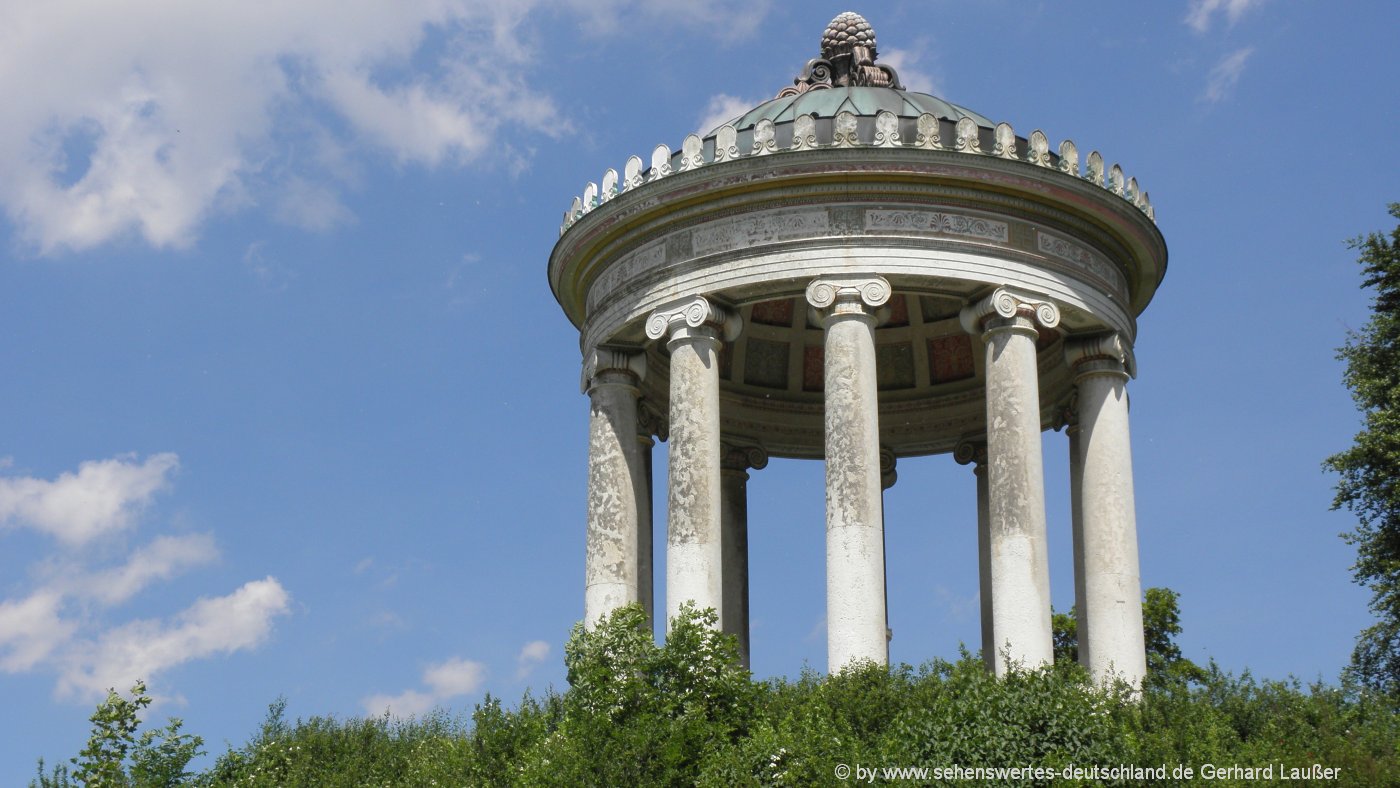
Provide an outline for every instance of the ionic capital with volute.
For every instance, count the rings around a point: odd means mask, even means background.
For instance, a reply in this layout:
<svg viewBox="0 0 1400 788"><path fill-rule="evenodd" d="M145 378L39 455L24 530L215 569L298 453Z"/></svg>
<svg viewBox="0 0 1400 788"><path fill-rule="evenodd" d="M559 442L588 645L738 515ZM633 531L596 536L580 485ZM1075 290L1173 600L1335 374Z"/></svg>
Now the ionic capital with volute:
<svg viewBox="0 0 1400 788"><path fill-rule="evenodd" d="M646 370L646 356L643 352L619 348L598 347L587 353L583 361L580 384L582 393L587 393L596 382L601 382L607 372L621 373L613 382L634 386L645 378Z"/></svg>
<svg viewBox="0 0 1400 788"><path fill-rule="evenodd" d="M726 443L721 443L721 470L726 472L745 473L750 469L761 470L768 464L769 456L764 448L754 445L737 445Z"/></svg>
<svg viewBox="0 0 1400 788"><path fill-rule="evenodd" d="M1000 328L1011 328L1034 332L1037 326L1048 329L1056 327L1060 320L1060 310L1052 301L1000 286L986 297L964 308L960 314L960 321L965 332L979 337L989 330Z"/></svg>
<svg viewBox="0 0 1400 788"><path fill-rule="evenodd" d="M638 412L638 429L639 439L644 438L646 442L650 443L653 436L662 441L668 440L669 430L669 422L665 415L658 412L648 400L644 400L639 403Z"/></svg>
<svg viewBox="0 0 1400 788"><path fill-rule="evenodd" d="M985 441L962 440L955 447L953 454L954 460L961 465L973 464L975 472L981 473L987 461L987 445Z"/></svg>
<svg viewBox="0 0 1400 788"><path fill-rule="evenodd" d="M646 322L646 335L653 340L664 337L669 341L705 336L725 341L731 341L737 338L742 328L742 320L738 313L704 296L696 295L675 300L664 304L651 313Z"/></svg>
<svg viewBox="0 0 1400 788"><path fill-rule="evenodd" d="M882 446L879 452L881 479L881 488L886 490L892 488L898 480L897 467L897 458L890 448Z"/></svg>
<svg viewBox="0 0 1400 788"><path fill-rule="evenodd" d="M887 280L877 274L824 275L810 282L805 293L808 304L815 310L820 321L844 315L874 315L876 310L888 302L892 293L892 288Z"/></svg>
<svg viewBox="0 0 1400 788"><path fill-rule="evenodd" d="M1121 334L1115 332L1086 338L1078 338L1065 342L1064 351L1066 360L1073 371L1077 380L1089 375L1100 374L1109 374L1135 378L1137 370L1135 358L1131 346L1122 338Z"/></svg>

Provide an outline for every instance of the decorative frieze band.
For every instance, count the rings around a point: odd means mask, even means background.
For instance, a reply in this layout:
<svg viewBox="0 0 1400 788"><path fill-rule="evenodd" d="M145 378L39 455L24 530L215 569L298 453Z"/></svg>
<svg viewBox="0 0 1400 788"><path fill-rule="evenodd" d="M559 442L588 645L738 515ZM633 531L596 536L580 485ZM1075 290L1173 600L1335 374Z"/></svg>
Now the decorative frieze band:
<svg viewBox="0 0 1400 788"><path fill-rule="evenodd" d="M866 210L865 215L865 229L883 231L910 231L959 236L1005 243L1009 240L1009 229L1006 223L978 217L931 211L909 210Z"/></svg>
<svg viewBox="0 0 1400 788"><path fill-rule="evenodd" d="M1071 264L1077 267L1099 277L1121 291L1126 290L1126 283L1122 274L1112 265L1084 247L1062 238L1036 230L1037 250Z"/></svg>
<svg viewBox="0 0 1400 788"><path fill-rule="evenodd" d="M825 209L810 209L769 213L757 216L738 218L714 223L694 231L691 241L693 255L698 256L797 237L806 237L814 233L823 233L829 230L829 215Z"/></svg>
<svg viewBox="0 0 1400 788"><path fill-rule="evenodd" d="M1059 308L1051 301L1011 290L1006 287L1000 287L978 302L964 308L960 314L961 325L969 334L981 335L988 319L997 318L1008 320L1020 316L1028 318L1046 329L1053 328L1059 324L1060 316Z"/></svg>

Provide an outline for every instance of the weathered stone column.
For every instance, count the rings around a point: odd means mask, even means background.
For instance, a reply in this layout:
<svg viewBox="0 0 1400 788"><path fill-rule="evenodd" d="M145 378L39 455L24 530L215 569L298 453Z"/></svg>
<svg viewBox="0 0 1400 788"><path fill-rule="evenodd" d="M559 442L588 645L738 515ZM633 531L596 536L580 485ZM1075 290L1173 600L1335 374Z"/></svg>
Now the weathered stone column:
<svg viewBox="0 0 1400 788"><path fill-rule="evenodd" d="M995 673L1003 676L1008 668L1007 658L1028 668L1053 661L1053 647L1043 478L1036 342L1036 323L1050 329L1058 324L1060 314L1054 304L999 288L986 298L962 311L963 328L982 338L986 348L987 462L989 541Z"/></svg>
<svg viewBox="0 0 1400 788"><path fill-rule="evenodd" d="M1077 661L1087 668L1089 664L1089 644L1084 636L1086 630L1084 625L1085 595L1083 555L1083 527L1081 497L1083 472L1081 449L1080 431L1077 412L1077 395L1073 395L1064 415L1065 429L1068 444L1073 566L1074 575L1077 655Z"/></svg>
<svg viewBox="0 0 1400 788"><path fill-rule="evenodd" d="M620 606L640 601L639 564L641 533L638 506L637 487L646 481L637 439L637 384L645 373L645 355L610 349L596 349L585 358L582 384L590 399L589 461L585 574L585 625L590 626Z"/></svg>
<svg viewBox="0 0 1400 788"><path fill-rule="evenodd" d="M712 608L718 613L721 628L725 619L722 594L719 370L718 355L722 340L733 340L740 329L739 317L700 295L674 301L651 313L646 324L648 338L666 337L670 352L669 409L669 469L667 563L667 627L685 602L692 601L699 609Z"/></svg>
<svg viewBox="0 0 1400 788"><path fill-rule="evenodd" d="M824 369L827 557L827 615L829 671L836 672L858 661L888 664L883 543L883 521L874 329L876 322L874 310L888 301L891 291L888 281L876 275L828 276L810 282L805 294L810 305L818 311L825 332Z"/></svg>
<svg viewBox="0 0 1400 788"><path fill-rule="evenodd" d="M739 644L742 664L746 669L750 666L747 500L748 468L761 469L767 466L768 456L764 449L754 446L731 446L725 445L721 462L722 512L721 536L723 604L724 611L723 632L736 636Z"/></svg>
<svg viewBox="0 0 1400 788"><path fill-rule="evenodd" d="M1079 612L1079 639L1082 661L1097 680L1106 681L1115 675L1139 685L1146 670L1128 412L1126 385L1134 365L1130 348L1116 333L1067 344L1066 357L1074 371L1078 394L1081 528L1082 534L1075 563L1082 566L1084 595Z"/></svg>
<svg viewBox="0 0 1400 788"><path fill-rule="evenodd" d="M653 623L655 614L654 599L654 537L653 494L654 488L653 465L654 435L666 440L667 431L665 420L644 403L639 408L639 428L638 435L639 449L642 460L643 474L637 489L639 527L638 584L640 601L647 614L648 621Z"/></svg>
<svg viewBox="0 0 1400 788"><path fill-rule="evenodd" d="M983 662L989 672L995 672L996 642L993 625L993 594L991 576L991 552L989 502L987 472L987 444L963 441L955 448L954 457L959 464L972 464L976 483L980 618Z"/></svg>
<svg viewBox="0 0 1400 788"><path fill-rule="evenodd" d="M897 465L897 458L891 449L881 447L879 456L880 460L881 484L881 539L882 577L884 581L884 601L886 624L886 639L887 645L892 639L892 629L889 622L888 570L888 556L886 540L885 515L887 508L884 498L884 491L891 489L896 483L898 478Z"/></svg>

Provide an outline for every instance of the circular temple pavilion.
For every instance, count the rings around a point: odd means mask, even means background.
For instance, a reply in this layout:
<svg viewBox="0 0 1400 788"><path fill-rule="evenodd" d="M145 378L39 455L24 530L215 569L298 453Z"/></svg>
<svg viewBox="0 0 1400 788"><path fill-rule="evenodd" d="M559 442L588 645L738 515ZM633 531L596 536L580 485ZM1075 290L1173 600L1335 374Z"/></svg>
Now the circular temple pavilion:
<svg viewBox="0 0 1400 788"><path fill-rule="evenodd" d="M1011 661L1032 666L1053 659L1041 431L1064 428L1069 440L1075 580L1080 659L1096 675L1141 680L1145 666L1127 398L1138 317L1166 273L1167 251L1146 192L1118 166L1036 130L1025 136L968 109L902 87L895 70L878 62L875 33L861 16L844 12L826 28L819 53L777 97L673 151L663 144L588 185L567 212L547 269L553 293L580 333L583 389L590 398L585 614L588 624L625 603L653 604L652 485L667 484L665 611L669 621L686 601L714 610L748 657L747 479L771 457L823 460L825 466L828 668L888 660L882 496L900 458L944 453L973 468L977 491L983 655L999 675ZM652 479L653 438L669 442L669 480Z"/></svg>

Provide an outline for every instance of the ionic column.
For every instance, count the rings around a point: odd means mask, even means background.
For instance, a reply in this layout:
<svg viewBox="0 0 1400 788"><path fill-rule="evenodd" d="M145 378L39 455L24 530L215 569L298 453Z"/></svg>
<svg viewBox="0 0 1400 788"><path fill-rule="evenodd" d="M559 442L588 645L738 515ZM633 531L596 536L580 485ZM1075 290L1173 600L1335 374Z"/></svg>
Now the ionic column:
<svg viewBox="0 0 1400 788"><path fill-rule="evenodd" d="M1007 658L1028 668L1054 661L1044 496L1036 343L1037 323L1049 329L1058 324L1060 314L1054 304L999 288L986 298L962 311L963 328L982 338L986 348L987 455L989 573L991 578L993 655L996 675L1004 675L1008 668Z"/></svg>
<svg viewBox="0 0 1400 788"><path fill-rule="evenodd" d="M977 527L980 613L982 654L985 667L990 672L996 672L995 653L997 649L993 623L993 594L991 572L991 549L989 503L987 472L987 444L963 441L955 448L954 457L959 464L972 464L976 483L977 507Z"/></svg>
<svg viewBox="0 0 1400 788"><path fill-rule="evenodd" d="M897 463L897 458L891 449L882 446L879 453L880 461L881 485L881 538L882 578L884 578L884 602L886 622L886 630L885 634L887 645L892 639L892 629L889 622L888 570L888 558L884 513L887 509L884 498L884 492L894 486L898 480Z"/></svg>
<svg viewBox="0 0 1400 788"><path fill-rule="evenodd" d="M654 622L654 544L653 493L654 489L653 464L654 435L666 440L667 431L665 420L644 403L639 408L639 428L638 435L639 449L642 460L643 476L637 490L639 526L638 583L640 601L647 615L648 622Z"/></svg>
<svg viewBox="0 0 1400 788"><path fill-rule="evenodd" d="M742 666L747 669L750 664L748 553L747 522L747 485L749 468L761 469L767 466L768 456L764 449L754 446L734 446L724 445L721 463L722 510L721 541L722 567L723 631L736 637L739 644Z"/></svg>
<svg viewBox="0 0 1400 788"><path fill-rule="evenodd" d="M874 275L820 277L808 285L805 298L818 311L825 333L824 369L827 556L827 614L829 671L836 672L860 660L885 665L888 661L883 542L883 520L874 329L876 324L875 310L888 301L891 291L888 281Z"/></svg>
<svg viewBox="0 0 1400 788"><path fill-rule="evenodd" d="M585 624L590 627L618 607L639 601L639 562L641 535L637 490L646 480L637 438L638 385L646 370L644 354L599 348L585 357L582 386L590 398L589 459L585 572Z"/></svg>
<svg viewBox="0 0 1400 788"><path fill-rule="evenodd" d="M1068 447L1073 565L1074 575L1077 661L1087 668L1089 664L1089 644L1084 636L1086 629L1084 622L1085 596L1083 554L1083 527L1081 499L1083 471L1081 451L1081 435L1077 412L1077 394L1072 396L1063 416Z"/></svg>
<svg viewBox="0 0 1400 788"><path fill-rule="evenodd" d="M1130 347L1116 333L1066 344L1066 358L1074 371L1078 394L1081 532L1075 561L1083 573L1083 599L1079 613L1079 640L1082 661L1101 682L1115 675L1139 685L1146 672L1139 569L1126 385L1134 365Z"/></svg>
<svg viewBox="0 0 1400 788"><path fill-rule="evenodd" d="M669 467L667 565L667 629L685 601L692 601L699 609L714 608L722 627L725 617L722 594L719 368L718 354L722 341L736 338L740 325L738 316L703 297L697 296L668 303L651 314L645 324L649 339L666 338L670 356L669 404Z"/></svg>

